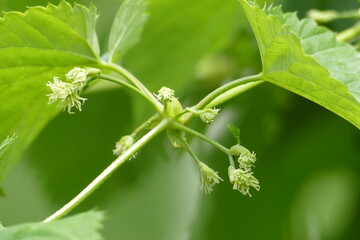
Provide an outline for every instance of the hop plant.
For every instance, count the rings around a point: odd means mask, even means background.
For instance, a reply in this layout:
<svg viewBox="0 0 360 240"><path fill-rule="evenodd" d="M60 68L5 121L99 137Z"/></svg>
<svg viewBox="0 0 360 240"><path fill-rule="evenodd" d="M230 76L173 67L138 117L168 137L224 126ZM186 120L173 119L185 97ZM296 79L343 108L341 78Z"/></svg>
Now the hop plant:
<svg viewBox="0 0 360 240"><path fill-rule="evenodd" d="M83 68L75 67L65 75L67 82L61 81L59 77L54 77L53 82L49 81L46 85L51 89L52 93L47 95L49 99L48 105L58 101L58 107L62 109L64 112L67 108L68 114L74 114L71 110L74 107L81 111L81 107L87 99L79 96L80 92L87 83L88 79L98 77L101 71L95 68Z"/></svg>
<svg viewBox="0 0 360 240"><path fill-rule="evenodd" d="M241 169L236 169L232 166L229 166L228 171L230 181L233 185L233 190L237 190L243 194L244 195L248 195L251 197L250 191L250 187L254 187L258 192L260 188L259 181L251 174L253 174L250 169L245 170Z"/></svg>
<svg viewBox="0 0 360 240"><path fill-rule="evenodd" d="M67 109L67 110L69 114L75 113L70 110L74 107L80 110L81 112L81 107L87 99L79 96L79 89L74 84L66 82L61 81L58 77L54 77L54 81L52 82L48 82L46 85L51 89L52 93L47 95L49 97L49 101L48 104L51 104L58 101L58 107L64 111Z"/></svg>
<svg viewBox="0 0 360 240"><path fill-rule="evenodd" d="M175 95L175 91L169 88L163 86L158 92L158 94L154 94L157 99L161 102L166 103L166 102L170 102L174 99L176 99L174 93Z"/></svg>
<svg viewBox="0 0 360 240"><path fill-rule="evenodd" d="M200 175L201 183L201 190L205 192L205 194L210 194L212 190L214 185L220 183L220 181L223 181L216 172L205 164L201 162L199 162Z"/></svg>
<svg viewBox="0 0 360 240"><path fill-rule="evenodd" d="M213 123L215 119L219 113L220 109L218 108L206 108L208 109L200 110L198 113L199 116L202 121L209 124Z"/></svg>
<svg viewBox="0 0 360 240"><path fill-rule="evenodd" d="M256 154L254 152L246 151L242 153L241 153L238 159L239 167L245 169L245 170L250 169L251 169L251 167L255 166L256 158Z"/></svg>
<svg viewBox="0 0 360 240"><path fill-rule="evenodd" d="M218 108L208 108L201 110L195 110L191 108L187 108L187 112L188 111L194 114L199 117L204 122L209 124L213 123L215 119L219 113L220 109Z"/></svg>
<svg viewBox="0 0 360 240"><path fill-rule="evenodd" d="M117 143L116 141L115 149L113 150L113 154L116 155L120 155L127 150L134 144L135 140L131 135L125 135L127 136L123 136Z"/></svg>

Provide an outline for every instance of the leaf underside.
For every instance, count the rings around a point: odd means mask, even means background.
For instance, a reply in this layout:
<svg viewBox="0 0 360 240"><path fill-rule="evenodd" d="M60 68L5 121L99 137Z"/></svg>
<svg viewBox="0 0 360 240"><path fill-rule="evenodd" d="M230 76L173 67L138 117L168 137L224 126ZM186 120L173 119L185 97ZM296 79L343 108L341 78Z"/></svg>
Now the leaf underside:
<svg viewBox="0 0 360 240"><path fill-rule="evenodd" d="M118 62L120 58L124 56L125 52L135 45L139 40L147 17L145 13L147 6L146 2L143 0L125 0L122 4L117 13L110 33L109 40L109 61L114 63Z"/></svg>
<svg viewBox="0 0 360 240"><path fill-rule="evenodd" d="M0 139L4 139L8 135L15 133L18 137L12 148L4 159L0 160L0 182L4 175L14 163L21 152L32 140L49 119L55 115L58 111L55 106L47 106L47 99L46 94L50 93L45 83L51 81L54 76L62 76L75 66L97 66L99 48L95 28L95 23L97 16L96 9L92 7L88 9L80 5L73 6L62 0L58 6L50 4L46 7L31 7L25 13L15 12L4 13L4 18L0 20L0 131Z"/></svg>
<svg viewBox="0 0 360 240"><path fill-rule="evenodd" d="M351 45L343 42L337 42L334 33L326 28L317 26L314 20L308 18L301 20L297 18L296 13L283 13L279 7L271 7L260 8L256 3L244 0L239 0L242 6L254 32L260 51L263 67L263 79L311 100L319 104L347 120L360 129L360 59L359 55Z"/></svg>
<svg viewBox="0 0 360 240"><path fill-rule="evenodd" d="M37 240L41 239L52 240L99 240L103 240L102 236L98 232L102 227L102 222L104 218L103 213L99 212L90 211L85 213L79 214L74 216L59 220L47 223L40 222L34 223L28 223L0 229L0 239L5 240Z"/></svg>

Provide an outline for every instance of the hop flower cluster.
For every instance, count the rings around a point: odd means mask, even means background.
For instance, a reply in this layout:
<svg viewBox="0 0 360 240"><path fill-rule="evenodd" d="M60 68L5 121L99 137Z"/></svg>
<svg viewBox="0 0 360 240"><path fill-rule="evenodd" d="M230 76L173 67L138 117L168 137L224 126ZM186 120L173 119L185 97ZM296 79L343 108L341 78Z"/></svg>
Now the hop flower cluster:
<svg viewBox="0 0 360 240"><path fill-rule="evenodd" d="M251 196L249 191L251 186L257 190L260 190L259 182L253 175L251 168L255 166L256 158L256 154L253 152L251 152L246 148L239 144L238 144L231 147L229 151L232 156L238 156L239 169L236 169L231 165L228 170L230 182L233 184L233 189L241 192L242 194Z"/></svg>
<svg viewBox="0 0 360 240"><path fill-rule="evenodd" d="M246 151L242 153L241 153L238 159L239 167L245 169L245 170L250 169L255 166L256 158L256 154L254 152Z"/></svg>
<svg viewBox="0 0 360 240"><path fill-rule="evenodd" d="M83 88L87 83L88 78L97 76L101 73L99 69L91 68L82 68L76 67L70 71L66 75L66 81L61 81L59 77L54 77L53 82L48 81L47 85L53 93L46 95L50 98L48 104L51 104L55 102L59 102L57 106L64 111L67 109L68 113L72 114L74 113L70 110L74 107L81 111L81 107L87 99L79 96L79 94Z"/></svg>
<svg viewBox="0 0 360 240"><path fill-rule="evenodd" d="M218 108L209 108L205 109L198 111L198 114L201 120L206 123L210 124L214 122L215 119L219 113L220 109Z"/></svg>
<svg viewBox="0 0 360 240"><path fill-rule="evenodd" d="M234 190L238 190L240 192L244 195L248 195L251 197L250 191L250 187L254 187L258 192L260 188L259 183L259 182L252 174L251 169L244 170L242 169L236 169L233 167L231 165L228 169L228 171L230 182L234 184L233 187Z"/></svg>
<svg viewBox="0 0 360 240"><path fill-rule="evenodd" d="M223 181L216 172L205 164L201 162L199 162L200 175L201 183L201 190L205 192L205 194L210 194L212 190L214 185L220 183L220 181Z"/></svg>
<svg viewBox="0 0 360 240"><path fill-rule="evenodd" d="M113 154L116 155L120 155L127 150L134 144L135 140L131 135L125 135L127 136L123 136L117 143L116 141L115 149L113 150Z"/></svg>
<svg viewBox="0 0 360 240"><path fill-rule="evenodd" d="M191 112L197 116L204 122L209 124L213 123L217 116L218 116L220 109L218 108L208 108L200 110L196 110L189 108L186 109L190 112Z"/></svg>
<svg viewBox="0 0 360 240"><path fill-rule="evenodd" d="M163 86L159 91L158 89L158 94L156 94L154 93L155 96L160 102L165 103L170 102L174 99L176 99L175 95L175 91L169 88Z"/></svg>

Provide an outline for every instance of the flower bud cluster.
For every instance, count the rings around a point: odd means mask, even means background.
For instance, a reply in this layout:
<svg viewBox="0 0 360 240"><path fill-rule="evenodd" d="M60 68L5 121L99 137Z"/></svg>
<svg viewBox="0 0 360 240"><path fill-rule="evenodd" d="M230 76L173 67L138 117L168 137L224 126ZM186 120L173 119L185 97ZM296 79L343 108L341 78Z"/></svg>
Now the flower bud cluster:
<svg viewBox="0 0 360 240"><path fill-rule="evenodd" d="M220 109L218 108L208 108L200 110L196 110L189 108L187 108L188 111L194 114L199 117L204 122L209 124L213 123L217 116L218 116Z"/></svg>
<svg viewBox="0 0 360 240"><path fill-rule="evenodd" d="M76 67L70 71L66 75L66 81L61 81L59 77L54 77L53 82L49 81L46 85L51 89L52 93L47 95L49 98L49 104L56 102L58 102L58 107L64 111L67 109L68 113L72 114L74 113L70 110L74 107L81 111L81 107L87 99L79 96L80 92L87 83L88 77L95 77L100 74L100 70L93 68L82 68Z"/></svg>
<svg viewBox="0 0 360 240"><path fill-rule="evenodd" d="M240 168L236 169L232 166L229 167L228 172L230 181L233 185L233 189L241 192L242 194L251 196L250 191L250 186L258 190L260 189L259 182L253 175L251 168L255 166L256 158L256 154L253 152L251 152L246 148L239 144L230 147L229 153L234 156L238 156L238 162Z"/></svg>
<svg viewBox="0 0 360 240"><path fill-rule="evenodd" d="M160 102L165 103L170 102L175 99L176 99L175 95L175 91L172 89L168 88L164 86L159 90L158 89L158 94L154 94L155 96Z"/></svg>
<svg viewBox="0 0 360 240"><path fill-rule="evenodd" d="M126 151L134 144L135 140L131 135L127 135L122 137L121 138L117 143L116 141L115 149L113 150L113 154L118 156L125 152Z"/></svg>
<svg viewBox="0 0 360 240"><path fill-rule="evenodd" d="M214 185L220 183L220 181L223 181L219 176L213 169L209 167L205 164L201 162L199 162L200 175L201 183L201 190L205 192L205 194L210 194L212 190Z"/></svg>
<svg viewBox="0 0 360 240"><path fill-rule="evenodd" d="M248 195L251 197L250 191L250 187L254 187L258 192L260 188L259 184L259 182L253 175L253 171L252 173L250 169L245 170L240 168L236 170L233 166L229 166L228 170L229 178L231 183L234 184L233 187L234 190L238 190L240 192L244 195Z"/></svg>

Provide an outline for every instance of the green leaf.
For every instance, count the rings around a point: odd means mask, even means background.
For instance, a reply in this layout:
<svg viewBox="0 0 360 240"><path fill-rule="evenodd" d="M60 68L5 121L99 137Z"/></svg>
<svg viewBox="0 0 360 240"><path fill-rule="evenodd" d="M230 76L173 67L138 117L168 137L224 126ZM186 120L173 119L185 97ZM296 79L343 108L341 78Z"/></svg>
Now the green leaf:
<svg viewBox="0 0 360 240"><path fill-rule="evenodd" d="M85 213L79 214L74 216L59 220L47 223L40 222L32 223L28 223L0 229L0 239L5 240L39 240L37 239L56 240L101 240L103 239L99 233L99 231L102 227L102 222L104 218L103 213L99 212L91 211Z"/></svg>
<svg viewBox="0 0 360 240"><path fill-rule="evenodd" d="M145 12L147 5L144 0L125 0L122 4L117 13L110 33L109 42L109 62L117 62L125 53L129 49L139 41L145 22L147 18Z"/></svg>
<svg viewBox="0 0 360 240"><path fill-rule="evenodd" d="M0 165L1 167L2 159L5 155L6 153L9 149L12 144L15 140L17 138L15 134L11 135L13 136L8 136L0 145Z"/></svg>
<svg viewBox="0 0 360 240"><path fill-rule="evenodd" d="M230 124L226 124L228 130L233 136L235 138L237 142L237 144L240 144L241 143L240 138L240 130L237 126Z"/></svg>
<svg viewBox="0 0 360 240"><path fill-rule="evenodd" d="M31 7L25 13L15 12L4 13L4 19L0 19L0 127L0 139L4 139L8 134L16 132L19 139L14 143L12 149L8 153L6 159L3 159L0 168L0 182L19 156L50 118L54 116L58 111L54 106L48 106L46 94L50 92L45 83L52 80L54 76L61 76L76 66L96 66L99 61L98 54L99 49L95 30L95 24L97 16L96 9L92 7L88 9L80 5L73 6L62 0L58 6L50 4L46 7Z"/></svg>
<svg viewBox="0 0 360 240"><path fill-rule="evenodd" d="M263 67L263 79L291 91L311 100L332 111L350 122L360 129L360 58L354 47L346 43L336 41L334 33L323 27L317 26L314 20L310 19L299 20L294 13L285 13L284 15L279 7L270 7L262 9L255 3L244 0L240 0L254 32L259 46Z"/></svg>
<svg viewBox="0 0 360 240"><path fill-rule="evenodd" d="M11 135L13 136L8 136L0 145L0 169L5 157L5 155L9 149L12 144L15 140L17 138L15 134ZM4 190L0 187L0 196L3 197L5 196L5 194Z"/></svg>

